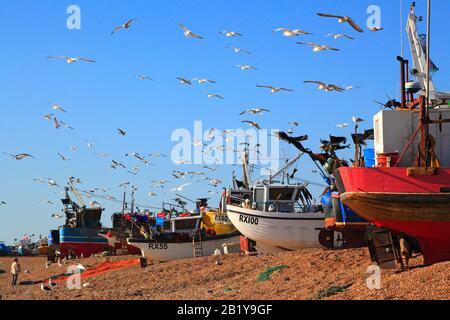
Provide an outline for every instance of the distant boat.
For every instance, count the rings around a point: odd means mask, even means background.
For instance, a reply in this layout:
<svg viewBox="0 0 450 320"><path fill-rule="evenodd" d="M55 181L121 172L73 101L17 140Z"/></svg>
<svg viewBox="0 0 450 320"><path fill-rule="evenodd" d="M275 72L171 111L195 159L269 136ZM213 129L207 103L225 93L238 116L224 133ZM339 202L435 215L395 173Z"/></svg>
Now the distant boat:
<svg viewBox="0 0 450 320"><path fill-rule="evenodd" d="M200 214L196 216L178 217L164 220L158 231L153 228L151 234L147 239L143 237L137 238L129 238L127 243L140 249L143 256L151 259L155 262L163 262L182 259L210 256L217 252L222 254L226 245L233 246L239 245L240 233L236 231L227 234L215 235L208 235L203 233L201 226L203 218ZM156 220L151 223L155 224Z"/></svg>

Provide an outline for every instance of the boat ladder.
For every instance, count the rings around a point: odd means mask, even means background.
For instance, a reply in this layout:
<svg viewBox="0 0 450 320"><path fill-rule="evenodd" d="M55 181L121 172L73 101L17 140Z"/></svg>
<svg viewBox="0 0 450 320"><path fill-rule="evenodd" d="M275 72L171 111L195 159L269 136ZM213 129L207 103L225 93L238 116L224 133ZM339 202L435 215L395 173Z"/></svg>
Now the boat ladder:
<svg viewBox="0 0 450 320"><path fill-rule="evenodd" d="M201 231L198 231L196 235L194 235L193 240L193 254L194 258L203 257L204 255L203 251L203 247L202 240Z"/></svg>

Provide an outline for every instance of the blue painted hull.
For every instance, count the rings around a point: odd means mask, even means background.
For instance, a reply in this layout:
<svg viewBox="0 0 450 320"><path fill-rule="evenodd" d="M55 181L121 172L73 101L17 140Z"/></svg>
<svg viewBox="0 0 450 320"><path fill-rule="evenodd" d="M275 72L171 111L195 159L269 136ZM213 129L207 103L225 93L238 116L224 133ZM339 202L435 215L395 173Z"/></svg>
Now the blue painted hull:
<svg viewBox="0 0 450 320"><path fill-rule="evenodd" d="M99 230L91 228L59 228L59 240L60 250L63 256L70 255L80 256L82 255L87 256L109 250L108 240L98 235Z"/></svg>

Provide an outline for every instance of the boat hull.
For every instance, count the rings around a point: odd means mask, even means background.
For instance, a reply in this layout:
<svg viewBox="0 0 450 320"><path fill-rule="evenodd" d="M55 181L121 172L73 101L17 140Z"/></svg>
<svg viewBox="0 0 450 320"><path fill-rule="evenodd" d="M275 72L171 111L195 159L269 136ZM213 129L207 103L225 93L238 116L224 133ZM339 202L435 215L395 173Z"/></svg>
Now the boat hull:
<svg viewBox="0 0 450 320"><path fill-rule="evenodd" d="M95 254L109 250L110 248L107 240L99 235L99 230L91 228L63 228L63 227L59 229L60 237L60 251L62 256L64 257L70 254L76 256L80 256L82 255L86 257Z"/></svg>
<svg viewBox="0 0 450 320"><path fill-rule="evenodd" d="M284 250L295 250L303 248L316 248L321 247L319 240L319 233L324 227L324 222L325 214L321 213L271 213L258 211L235 206L227 205L227 213L232 223L245 237L256 241L256 247L258 251L263 253L274 252Z"/></svg>
<svg viewBox="0 0 450 320"><path fill-rule="evenodd" d="M425 264L430 264L450 260L450 169L435 169L431 172L424 169L402 168L340 168L335 175L342 202L362 217L374 223L375 225L417 237L424 255Z"/></svg>
<svg viewBox="0 0 450 320"><path fill-rule="evenodd" d="M136 239L128 239L128 244L140 249L143 256L150 259L154 262L165 262L175 260L186 259L194 257L193 241L179 243L175 242L165 242L151 241ZM233 243L238 244L240 240L240 234L236 232L231 233L231 234L205 238L202 242L203 252L203 256L210 256L214 254L218 248L223 254L223 244Z"/></svg>

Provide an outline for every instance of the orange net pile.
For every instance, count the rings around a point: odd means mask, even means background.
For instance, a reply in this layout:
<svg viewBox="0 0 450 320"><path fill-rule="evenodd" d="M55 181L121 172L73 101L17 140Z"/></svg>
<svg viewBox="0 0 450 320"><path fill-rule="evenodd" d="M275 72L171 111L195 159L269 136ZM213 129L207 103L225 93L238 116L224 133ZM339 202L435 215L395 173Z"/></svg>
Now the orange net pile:
<svg viewBox="0 0 450 320"><path fill-rule="evenodd" d="M90 269L85 271L86 272L81 273L81 278L88 278L101 275L102 274L116 270L128 268L136 266L140 264L140 262L137 258L132 260L128 260L116 262L107 261L103 263L101 263ZM54 282L62 282L68 279L68 277L62 277L55 280Z"/></svg>

